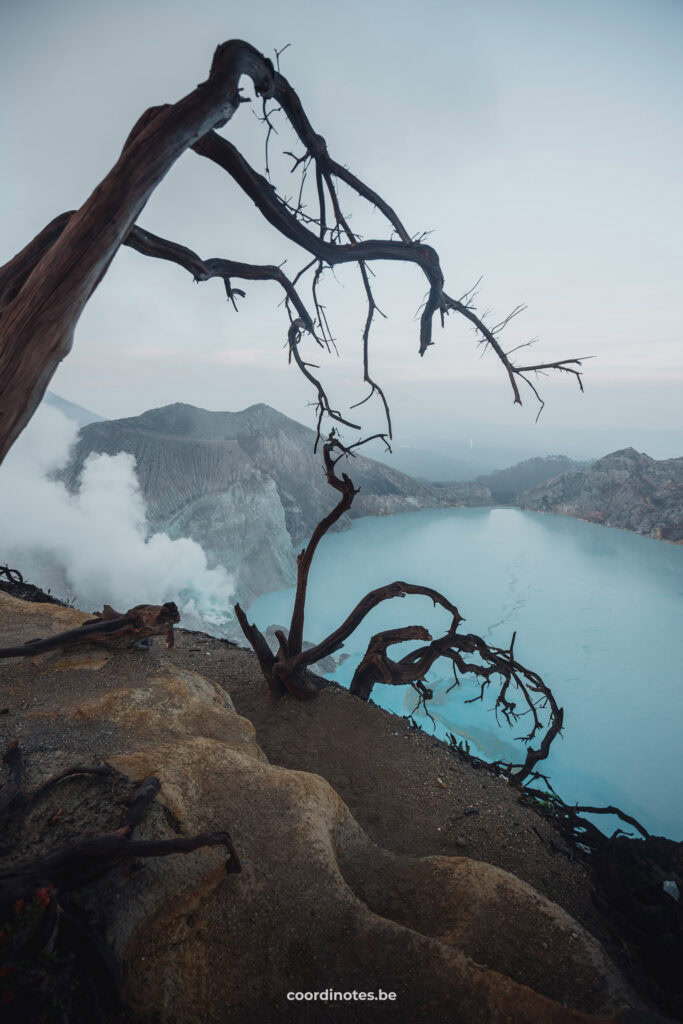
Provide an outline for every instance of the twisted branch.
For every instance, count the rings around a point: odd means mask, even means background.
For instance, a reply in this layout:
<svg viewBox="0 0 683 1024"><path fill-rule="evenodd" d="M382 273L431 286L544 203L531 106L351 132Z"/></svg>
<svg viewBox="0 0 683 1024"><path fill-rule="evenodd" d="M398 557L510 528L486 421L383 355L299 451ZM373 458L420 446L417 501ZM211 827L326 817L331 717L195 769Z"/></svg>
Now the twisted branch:
<svg viewBox="0 0 683 1024"><path fill-rule="evenodd" d="M330 528L351 505L357 492L347 473L337 474L336 467L341 457L353 457L355 446L344 447L333 430L323 445L323 463L328 482L341 496L331 512L318 523L307 546L298 556L297 581L291 624L288 635L278 631L279 649L275 655L255 624L250 624L241 608L236 606L237 617L245 635L258 657L263 674L274 698L288 693L300 699L310 699L317 695L324 681L310 672L310 666L339 650L368 614L383 602L408 595L424 596L447 611L452 618L444 636L434 639L423 625L410 625L383 631L374 635L352 678L349 692L368 701L375 684L413 687L419 695L419 703L429 715L427 704L434 694L425 682L428 672L439 658L449 659L453 666L454 686L459 685L461 676L473 676L480 681L479 694L468 702L483 700L489 686L496 689L493 709L498 720L500 714L510 726L526 715L530 716L529 732L521 738L528 747L523 765L508 765L508 780L517 786L534 771L536 764L548 756L551 744L562 729L564 712L557 704L551 690L538 674L522 665L514 656L514 634L509 649L494 647L475 634L458 632L463 619L457 607L441 593L427 586L399 581L376 588L361 599L341 624L319 643L303 649L306 598L310 568L319 543ZM411 640L428 641L396 661L387 653L390 646ZM540 732L543 736L537 748L530 744Z"/></svg>
<svg viewBox="0 0 683 1024"><path fill-rule="evenodd" d="M422 356L432 343L432 320L437 313L442 324L450 311L464 316L500 360L510 380L515 403L521 403L518 381L526 383L543 407L541 398L529 375L555 370L575 376L581 385L581 357L517 367L499 343L499 333L511 317L490 328L474 309L471 292L456 301L446 293L438 253L419 236L411 237L399 217L382 196L330 156L325 139L314 130L294 89L273 63L244 41L234 40L217 47L208 78L177 103L147 109L130 133L117 163L78 211L59 215L0 270L0 461L30 418L60 361L69 353L77 320L119 247L125 244L148 256L168 260L188 270L199 281L222 277L228 299L236 306L236 297L245 294L231 285L232 279L276 281L285 291L290 358L315 387L318 395L318 437L326 415L357 430L361 428L333 408L320 381L310 372L311 364L300 356L299 347L303 331L330 349L334 343L325 311L317 296L317 287L324 268L351 262L359 267L368 303L363 335L363 378L371 390L364 402L377 395L387 418L387 435L392 435L388 400L368 369L370 333L377 307L369 281L369 264L375 261L413 262L427 279L429 293L420 318L419 351ZM181 154L189 148L227 171L275 230L314 257L302 273L311 272L315 320L306 308L293 282L277 267L217 258L202 259L189 248L141 229L135 223L153 191ZM267 101L275 101L305 150L293 162L303 177L294 204L279 196L270 179L253 169L233 144L214 131L226 124L245 100L240 91L241 76L248 76L262 100L268 143L274 129ZM339 182L382 214L393 237L363 240L351 230L338 198ZM304 191L309 170L315 180L317 213L305 212Z"/></svg>

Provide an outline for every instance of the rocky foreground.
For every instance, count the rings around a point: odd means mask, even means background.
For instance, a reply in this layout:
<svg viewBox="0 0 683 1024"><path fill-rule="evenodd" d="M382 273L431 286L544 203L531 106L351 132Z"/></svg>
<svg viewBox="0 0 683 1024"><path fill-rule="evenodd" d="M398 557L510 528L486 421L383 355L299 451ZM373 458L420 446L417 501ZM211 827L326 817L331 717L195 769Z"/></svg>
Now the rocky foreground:
<svg viewBox="0 0 683 1024"><path fill-rule="evenodd" d="M564 473L522 494L515 503L524 509L553 512L573 516L608 526L623 528L654 538L678 542L683 542L683 458L657 460L628 448L607 455L581 471Z"/></svg>
<svg viewBox="0 0 683 1024"><path fill-rule="evenodd" d="M513 789L483 770L475 771L402 721L333 687L311 703L269 702L252 654L221 641L180 631L175 650L111 651L93 648L0 662L2 744L15 737L23 750L27 791L68 766L105 760L131 785L154 774L162 786L135 838L154 840L228 829L243 866L240 874L226 874L226 851L217 848L144 860L136 869L118 868L81 889L70 911L93 924L112 953L126 1009L116 1020L185 1024L260 1021L453 1021L459 1024L579 1024L662 1020L644 1006L612 958L591 903L587 868L555 852L551 825L520 804ZM114 830L120 824L122 792L97 778L78 775L52 787L30 805L9 849L5 845L3 867L89 835ZM0 629L5 645L79 626L87 616L73 609L19 601L0 592ZM397 998L381 1008L356 998L338 1004L289 1000L287 993L325 991L394 992Z"/></svg>

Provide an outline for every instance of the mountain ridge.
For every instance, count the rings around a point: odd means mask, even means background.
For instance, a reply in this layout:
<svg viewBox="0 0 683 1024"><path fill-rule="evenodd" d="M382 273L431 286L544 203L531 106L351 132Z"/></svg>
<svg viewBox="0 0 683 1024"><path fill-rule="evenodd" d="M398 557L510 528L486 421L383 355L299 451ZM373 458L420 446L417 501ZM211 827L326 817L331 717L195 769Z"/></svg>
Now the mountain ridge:
<svg viewBox="0 0 683 1024"><path fill-rule="evenodd" d="M63 479L75 491L86 458L93 453L129 452L135 459L141 491L146 503L150 529L176 538L186 536L202 544L211 565L221 564L236 576L238 597L246 606L258 595L291 586L295 578L294 550L306 542L315 525L336 501L326 480L319 455L313 453L316 432L261 402L238 412L212 412L184 403L174 403L133 417L92 423L82 429ZM488 490L475 482L437 487L414 479L362 455L355 455L346 470L360 489L349 515L342 517L336 528L349 528L351 519L366 515L382 515L427 508L486 504L490 498Z"/></svg>
<svg viewBox="0 0 683 1024"><path fill-rule="evenodd" d="M589 466L591 462L574 460L567 456L559 455L536 456L521 461L511 466L477 477L477 482L490 489L494 502L513 503L518 496L560 475L579 471Z"/></svg>
<svg viewBox="0 0 683 1024"><path fill-rule="evenodd" d="M81 428L93 422L99 422L104 420L105 418L94 412L68 400L57 394L48 390L45 394L43 402L47 405L57 409L61 412L69 419L73 420Z"/></svg>
<svg viewBox="0 0 683 1024"><path fill-rule="evenodd" d="M624 448L608 454L597 460L586 469L561 475L522 494L517 502L520 508L535 511L546 511L573 516L603 525L621 528L658 539L683 543L683 458L657 460L632 448Z"/></svg>

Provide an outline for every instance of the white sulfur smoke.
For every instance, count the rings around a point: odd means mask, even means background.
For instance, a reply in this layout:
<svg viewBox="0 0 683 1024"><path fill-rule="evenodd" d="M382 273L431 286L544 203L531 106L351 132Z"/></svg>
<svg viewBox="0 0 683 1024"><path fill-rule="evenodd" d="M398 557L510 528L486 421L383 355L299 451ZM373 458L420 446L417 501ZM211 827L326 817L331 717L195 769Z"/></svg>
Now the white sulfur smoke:
<svg viewBox="0 0 683 1024"><path fill-rule="evenodd" d="M222 633L232 618L230 608L234 582L223 568L209 569L201 545L190 539L171 540L166 534L149 535L144 501L137 482L134 457L127 453L90 455L85 462L78 492L72 495L53 475L66 465L78 432L77 425L54 407L41 406L0 467L0 562L19 569L31 582L59 593L59 586L66 586L77 606L89 611L108 603L120 611L139 603L159 603L172 600L178 604L184 626Z"/></svg>

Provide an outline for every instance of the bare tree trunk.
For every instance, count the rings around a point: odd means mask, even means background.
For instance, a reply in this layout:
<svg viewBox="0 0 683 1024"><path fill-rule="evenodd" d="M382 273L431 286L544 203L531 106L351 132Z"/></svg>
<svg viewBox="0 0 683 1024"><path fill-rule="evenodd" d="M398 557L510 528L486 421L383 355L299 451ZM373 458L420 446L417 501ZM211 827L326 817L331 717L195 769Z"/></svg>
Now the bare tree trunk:
<svg viewBox="0 0 683 1024"><path fill-rule="evenodd" d="M169 107L149 109L141 118L128 139L117 163L81 208L64 222L58 217L1 272L0 369L0 460L5 454L37 407L55 370L71 348L74 328L84 307L153 191L179 156L207 132L228 122L240 104L239 81L243 74L250 75L260 96L273 95L273 65L247 43L232 41L217 49L209 78L179 102Z"/></svg>
<svg viewBox="0 0 683 1024"><path fill-rule="evenodd" d="M332 526L351 506L356 492L351 481L345 473L339 479L334 472L333 449L329 443L324 446L323 455L325 470L329 484L341 493L341 497L334 509L316 525L307 547L301 551L297 559L297 582L295 599L290 628L286 644L287 653L291 657L301 653L303 640L305 604L310 567L319 542Z"/></svg>

